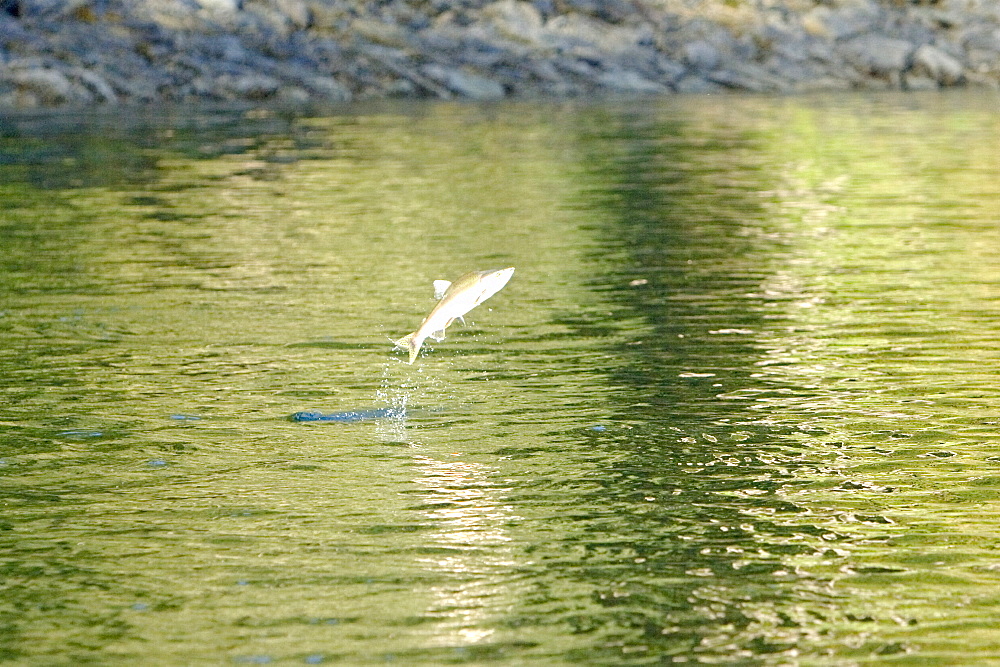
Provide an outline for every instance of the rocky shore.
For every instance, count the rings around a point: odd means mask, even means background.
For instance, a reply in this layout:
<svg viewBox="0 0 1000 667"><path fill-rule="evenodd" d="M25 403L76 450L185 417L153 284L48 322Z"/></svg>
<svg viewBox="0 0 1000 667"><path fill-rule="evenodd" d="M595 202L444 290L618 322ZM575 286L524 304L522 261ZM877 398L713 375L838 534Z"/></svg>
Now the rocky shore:
<svg viewBox="0 0 1000 667"><path fill-rule="evenodd" d="M929 89L958 85L1000 87L1000 2L996 0L635 0L17 0L0 0L0 108L204 102L337 102L390 96L487 99L510 97L657 94L735 90L784 93L830 89Z"/></svg>

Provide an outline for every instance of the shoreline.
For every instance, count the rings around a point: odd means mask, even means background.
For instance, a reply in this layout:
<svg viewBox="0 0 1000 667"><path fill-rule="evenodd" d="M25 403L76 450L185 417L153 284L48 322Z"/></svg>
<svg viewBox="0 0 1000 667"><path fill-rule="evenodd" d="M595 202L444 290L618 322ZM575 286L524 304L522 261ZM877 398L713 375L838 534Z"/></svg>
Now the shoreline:
<svg viewBox="0 0 1000 667"><path fill-rule="evenodd" d="M1000 89L1000 4L986 0L940 0L932 4L885 0L748 0L736 3L717 0L471 0L365 3L331 0L0 0L0 110L203 103L305 105L397 98L424 98L481 100L642 96L733 91L788 94L844 90L925 90L961 86Z"/></svg>

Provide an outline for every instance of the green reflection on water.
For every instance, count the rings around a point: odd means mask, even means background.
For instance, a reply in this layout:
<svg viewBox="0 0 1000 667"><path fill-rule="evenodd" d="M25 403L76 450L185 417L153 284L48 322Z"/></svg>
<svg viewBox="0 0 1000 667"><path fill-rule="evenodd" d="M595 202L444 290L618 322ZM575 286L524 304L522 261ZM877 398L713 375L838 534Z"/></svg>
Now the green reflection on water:
<svg viewBox="0 0 1000 667"><path fill-rule="evenodd" d="M973 660L994 653L997 472L996 319L998 302L997 121L991 98L962 96L839 99L681 98L647 106L397 106L331 117L231 113L136 121L19 118L1 138L0 352L3 591L2 656L29 663L148 661L167 664L230 661L648 663L672 660L758 664ZM430 306L430 280L508 264L519 268L510 285L410 368L390 351L389 340L411 330ZM351 425L295 425L284 418L299 409L352 410L387 404L409 408L409 418Z"/></svg>

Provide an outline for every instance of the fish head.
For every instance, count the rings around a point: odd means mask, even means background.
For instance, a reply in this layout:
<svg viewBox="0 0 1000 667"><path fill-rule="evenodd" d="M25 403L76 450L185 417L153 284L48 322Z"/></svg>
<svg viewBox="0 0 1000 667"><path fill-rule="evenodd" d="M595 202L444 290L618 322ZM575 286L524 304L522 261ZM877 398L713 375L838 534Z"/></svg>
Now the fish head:
<svg viewBox="0 0 1000 667"><path fill-rule="evenodd" d="M510 279L515 271L515 267L508 267L503 269L475 272L476 278L476 286L479 292L475 301L476 304L481 303L504 287Z"/></svg>

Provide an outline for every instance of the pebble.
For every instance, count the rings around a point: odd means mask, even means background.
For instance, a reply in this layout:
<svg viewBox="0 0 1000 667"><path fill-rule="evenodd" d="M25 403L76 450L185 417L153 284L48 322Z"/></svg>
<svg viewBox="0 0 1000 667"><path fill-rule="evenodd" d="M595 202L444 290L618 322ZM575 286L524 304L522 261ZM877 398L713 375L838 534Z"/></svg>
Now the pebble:
<svg viewBox="0 0 1000 667"><path fill-rule="evenodd" d="M333 0L9 0L0 6L0 107L44 107L222 101L246 104L330 102L403 95L488 101L513 96L637 95L725 91L784 92L856 88L930 89L964 84L1000 88L1000 14L994 3L957 0L888 3L875 0L825 0L822 4L757 2L734 5L728 0L702 0L695 15L686 0L436 0L420 3L392 0L367 3Z"/></svg>

